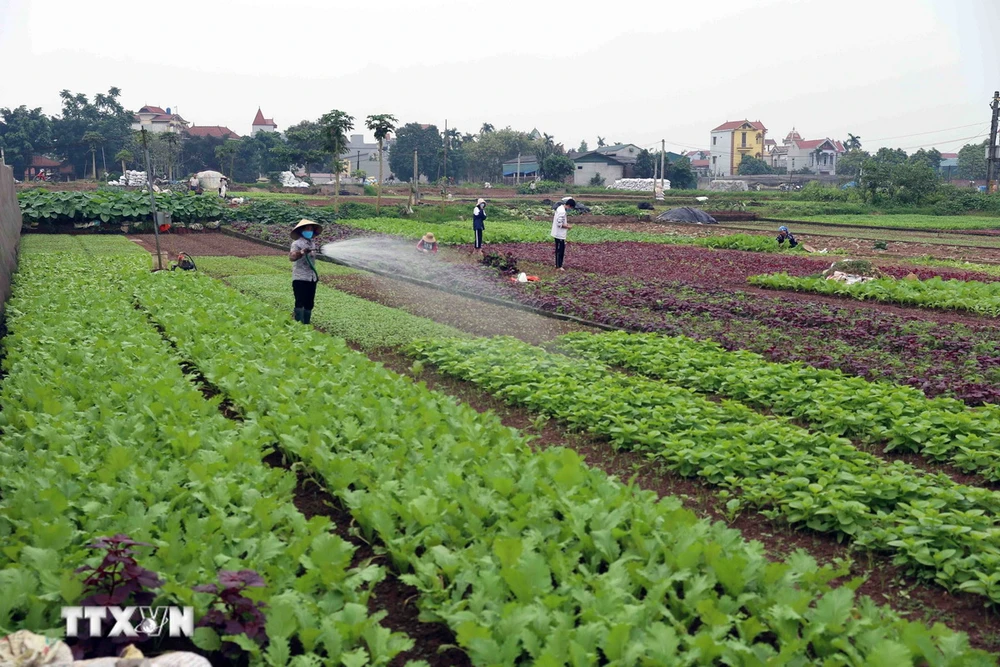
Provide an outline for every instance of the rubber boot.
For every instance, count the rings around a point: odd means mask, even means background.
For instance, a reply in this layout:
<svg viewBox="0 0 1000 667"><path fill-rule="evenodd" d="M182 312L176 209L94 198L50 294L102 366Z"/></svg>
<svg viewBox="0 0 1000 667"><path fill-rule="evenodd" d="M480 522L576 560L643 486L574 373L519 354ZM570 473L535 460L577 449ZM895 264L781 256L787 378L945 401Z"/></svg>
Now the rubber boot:
<svg viewBox="0 0 1000 667"><path fill-rule="evenodd" d="M303 309L303 317L302 322L305 324L310 324L311 318L312 309Z"/></svg>
<svg viewBox="0 0 1000 667"><path fill-rule="evenodd" d="M294 317L295 321L300 322L304 322L304 315L305 309L301 308L294 308Z"/></svg>

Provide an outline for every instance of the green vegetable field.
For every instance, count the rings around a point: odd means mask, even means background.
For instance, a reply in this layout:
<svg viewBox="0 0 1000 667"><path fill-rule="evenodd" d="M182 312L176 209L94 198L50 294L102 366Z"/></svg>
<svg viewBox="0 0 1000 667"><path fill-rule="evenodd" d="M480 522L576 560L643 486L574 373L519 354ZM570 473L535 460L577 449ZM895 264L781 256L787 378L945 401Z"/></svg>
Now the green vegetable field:
<svg viewBox="0 0 1000 667"><path fill-rule="evenodd" d="M802 548L776 555L721 521L697 515L681 496L661 495L616 477L562 443L538 446L531 434L420 380L426 369L575 432L586 433L609 452L638 452L661 474L694 479L722 501L729 520L749 513L803 535L832 536L861 558L881 559L921 585L975 599L980 606L1000 603L1000 492L879 454L898 449L996 482L1000 417L992 405L972 409L953 398L929 398L916 389L722 348L710 342L660 334L575 333L538 348L508 337L485 338L342 291L337 281L364 278L357 270L320 262L313 328L293 321L288 256L197 257L199 271L149 271L149 254L123 237L25 235L2 343L0 411L0 636L22 629L61 637L61 607L108 599L127 604L192 606L199 621L188 646L220 665L429 665L420 651L426 635L378 603L392 589L445 638L434 651L471 665L994 665L996 660L945 619L912 618L864 594L845 559L818 559ZM128 564L96 599L96 578L110 544L125 544ZM403 220L349 221L405 236L414 233ZM141 637L144 652L170 648L156 637ZM388 369L391 362L408 368L415 379ZM319 511L303 498L322 497Z"/></svg>
<svg viewBox="0 0 1000 667"><path fill-rule="evenodd" d="M855 299L940 309L963 310L994 317L1000 315L1000 283L986 283L970 280L946 280L936 277L925 280L913 280L877 279L862 283L848 284L817 277L794 277L781 273L769 275L751 276L749 282L753 285L779 290L805 291L849 297Z"/></svg>

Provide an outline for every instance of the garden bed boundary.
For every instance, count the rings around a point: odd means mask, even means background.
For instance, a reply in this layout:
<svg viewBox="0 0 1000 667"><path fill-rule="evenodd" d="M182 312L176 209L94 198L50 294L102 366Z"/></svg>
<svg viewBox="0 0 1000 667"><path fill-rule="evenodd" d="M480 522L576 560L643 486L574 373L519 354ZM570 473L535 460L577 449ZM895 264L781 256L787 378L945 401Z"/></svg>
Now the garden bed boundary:
<svg viewBox="0 0 1000 667"><path fill-rule="evenodd" d="M5 304L10 295L12 276L17 266L17 262L22 221L22 217L14 186L12 167L0 164L0 321L2 321Z"/></svg>

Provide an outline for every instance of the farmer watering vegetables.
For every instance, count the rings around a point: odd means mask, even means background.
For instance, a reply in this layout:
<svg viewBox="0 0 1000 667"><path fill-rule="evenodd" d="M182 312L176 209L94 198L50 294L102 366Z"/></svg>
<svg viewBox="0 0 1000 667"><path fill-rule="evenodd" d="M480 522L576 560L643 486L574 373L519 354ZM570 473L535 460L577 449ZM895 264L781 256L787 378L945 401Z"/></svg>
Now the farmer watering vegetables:
<svg viewBox="0 0 1000 667"><path fill-rule="evenodd" d="M295 320L306 324L310 323L318 279L318 274L315 268L314 253L316 249L316 244L314 240L322 231L322 227L313 221L304 218L290 231L293 239L288 260L293 261L292 282L293 292L295 297L294 316Z"/></svg>
<svg viewBox="0 0 1000 667"><path fill-rule="evenodd" d="M432 252L436 253L438 250L438 246L435 235L428 231L421 239L416 246L418 250L425 253Z"/></svg>
<svg viewBox="0 0 1000 667"><path fill-rule="evenodd" d="M571 229L571 225L567 221L566 208L575 209L576 205L575 200L571 197L567 197L562 200L560 204L556 209L551 230L551 235L554 239L555 243L555 265L558 270L563 271L563 263L565 252L567 230Z"/></svg>
<svg viewBox="0 0 1000 667"><path fill-rule="evenodd" d="M779 234L776 238L778 245L782 246L787 239L791 248L795 248L798 244L798 242L786 226L779 226Z"/></svg>
<svg viewBox="0 0 1000 667"><path fill-rule="evenodd" d="M482 256L483 232L485 227L484 223L487 217L485 212L486 202L484 198L479 198L473 212L473 227L475 238L475 248Z"/></svg>

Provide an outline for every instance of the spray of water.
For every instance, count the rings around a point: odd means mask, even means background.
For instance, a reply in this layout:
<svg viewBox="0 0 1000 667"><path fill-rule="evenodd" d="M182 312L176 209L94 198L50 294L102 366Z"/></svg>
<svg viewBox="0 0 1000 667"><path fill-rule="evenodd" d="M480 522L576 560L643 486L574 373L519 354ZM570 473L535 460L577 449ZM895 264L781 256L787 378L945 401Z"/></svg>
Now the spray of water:
<svg viewBox="0 0 1000 667"><path fill-rule="evenodd" d="M416 243L395 238L377 237L360 237L324 244L320 252L337 262L356 268L381 273L392 277L409 278L431 282L440 285L484 294L495 288L496 276L490 272L482 270L474 263L454 263L446 260L434 253L425 253L417 249Z"/></svg>
<svg viewBox="0 0 1000 667"><path fill-rule="evenodd" d="M420 252L416 247L416 242L384 237L360 237L324 244L321 253L337 262L354 268L373 271L390 277L416 279L449 289L480 296L487 296L513 302L517 299L511 290L529 289L528 286L507 286L495 270L480 266L477 262L449 261L437 254ZM547 340L563 332L559 322L512 309L509 314L497 314L494 310L491 316L497 319L495 332L521 337L532 342ZM446 318L439 321L461 325ZM481 312L477 306L470 305L474 312Z"/></svg>

